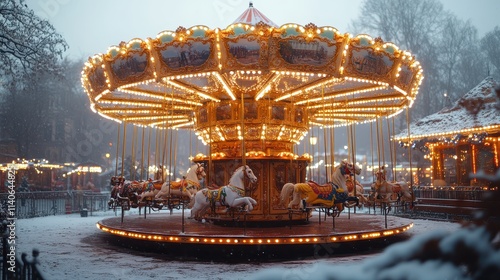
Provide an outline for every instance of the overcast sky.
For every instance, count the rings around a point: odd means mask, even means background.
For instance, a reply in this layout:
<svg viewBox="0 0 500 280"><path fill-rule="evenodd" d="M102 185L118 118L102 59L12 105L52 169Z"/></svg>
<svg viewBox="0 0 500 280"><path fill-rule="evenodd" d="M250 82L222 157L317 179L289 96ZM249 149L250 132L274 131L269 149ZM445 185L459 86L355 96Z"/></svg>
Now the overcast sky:
<svg viewBox="0 0 500 280"><path fill-rule="evenodd" d="M145 0L25 0L29 7L35 10L37 14L49 20L60 34L65 38L70 47L66 54L72 59L85 59L97 53L105 53L110 46L119 44L122 40L126 42L134 38L152 38L162 31L167 30L174 30L179 26L190 27L196 25L205 25L211 28L224 28L231 24L248 6L249 0L191 0L185 1ZM304 25L311 22L319 26L333 26L343 33L352 32L348 27L349 23L358 16L360 7L363 0L310 0L304 1L276 0L272 1L254 0L254 6L278 25L292 22ZM473 25L477 27L481 36L490 31L496 26L500 26L500 0L441 0L445 8L453 12L461 19L470 19Z"/></svg>

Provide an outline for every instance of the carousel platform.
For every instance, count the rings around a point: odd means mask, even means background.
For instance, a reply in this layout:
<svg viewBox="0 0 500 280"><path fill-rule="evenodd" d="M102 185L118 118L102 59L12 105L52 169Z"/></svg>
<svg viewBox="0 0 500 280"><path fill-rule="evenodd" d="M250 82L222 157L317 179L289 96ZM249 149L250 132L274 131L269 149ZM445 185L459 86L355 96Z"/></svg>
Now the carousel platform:
<svg viewBox="0 0 500 280"><path fill-rule="evenodd" d="M301 223L282 221L271 224L264 224L246 223L240 220L222 225L214 222L202 222L190 219L185 216L183 221L182 213L160 213L146 215L131 215L125 216L122 223L121 217L114 217L99 221L96 226L117 244L132 248L169 254L186 259L193 257L198 260L202 256L227 260L263 258L292 258L312 256L328 256L338 253L353 253L360 250L368 250L383 248L389 244L405 238L403 234L413 226L413 222L408 219L391 216L363 214L343 213L337 218L319 216L316 211L308 221Z"/></svg>

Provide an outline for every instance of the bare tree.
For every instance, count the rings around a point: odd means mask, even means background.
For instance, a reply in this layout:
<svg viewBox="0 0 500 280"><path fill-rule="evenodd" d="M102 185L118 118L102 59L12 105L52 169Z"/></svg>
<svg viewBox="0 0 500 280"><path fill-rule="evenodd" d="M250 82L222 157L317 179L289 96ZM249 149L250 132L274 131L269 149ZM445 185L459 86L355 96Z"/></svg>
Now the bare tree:
<svg viewBox="0 0 500 280"><path fill-rule="evenodd" d="M352 23L357 32L362 32L373 33L377 36L381 36L384 41L390 41L399 44L398 46L415 54L421 54L426 45L431 44L440 32L442 23L445 18L447 13L443 10L442 4L436 0L419 0L415 1L397 0L365 0L361 7L361 12L359 18Z"/></svg>
<svg viewBox="0 0 500 280"><path fill-rule="evenodd" d="M489 32L482 38L481 43L482 48L485 52L487 56L488 61L492 64L495 69L492 70L496 78L500 78L500 29L497 25L493 31Z"/></svg>
<svg viewBox="0 0 500 280"><path fill-rule="evenodd" d="M449 15L444 22L442 32L437 44L439 51L438 59L439 63L440 90L448 95L444 100L444 105L449 106L454 101L463 96L463 94L473 87L485 77L486 63L479 49L477 30L469 21L464 21L459 19L453 15Z"/></svg>
<svg viewBox="0 0 500 280"><path fill-rule="evenodd" d="M63 53L67 49L67 45L62 36L57 33L52 25L46 20L42 19L35 15L33 11L27 7L23 0L2 0L0 3L0 75L2 75L5 83L10 78L20 76L20 72L29 73L36 71L53 71L57 70L57 60L61 58Z"/></svg>
<svg viewBox="0 0 500 280"><path fill-rule="evenodd" d="M417 57L423 67L425 78L421 87L411 115L414 120L433 113L452 103L484 78L486 69L484 57L481 53L477 37L477 30L470 22L461 20L454 15L445 10L440 2L436 0L415 0L411 1L399 0L366 0L362 3L361 13L358 19L353 22L356 31L370 33L381 36L384 41L392 41L401 48L408 50ZM496 52L496 58L500 57L498 53L498 44L488 43L492 48L492 52ZM399 117L400 128L405 128L403 118ZM448 97L443 97L446 92Z"/></svg>

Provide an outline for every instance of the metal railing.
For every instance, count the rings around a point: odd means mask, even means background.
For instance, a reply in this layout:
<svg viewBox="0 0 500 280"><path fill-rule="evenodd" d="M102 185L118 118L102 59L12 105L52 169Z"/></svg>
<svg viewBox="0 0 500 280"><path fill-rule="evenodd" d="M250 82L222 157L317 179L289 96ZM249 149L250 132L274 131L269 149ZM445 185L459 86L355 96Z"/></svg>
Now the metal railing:
<svg viewBox="0 0 500 280"><path fill-rule="evenodd" d="M60 215L65 214L78 213L84 210L89 212L92 214L93 211L106 211L108 208L107 203L109 200L109 193L105 193L86 191L41 191L37 192L16 192L16 198L15 217L19 219L26 218L30 218L53 215ZM3 209L7 209L8 193L0 193L0 202Z"/></svg>
<svg viewBox="0 0 500 280"><path fill-rule="evenodd" d="M414 187L413 192L416 198L429 198L450 199L473 200L483 200L490 191L477 187L463 186L465 187Z"/></svg>

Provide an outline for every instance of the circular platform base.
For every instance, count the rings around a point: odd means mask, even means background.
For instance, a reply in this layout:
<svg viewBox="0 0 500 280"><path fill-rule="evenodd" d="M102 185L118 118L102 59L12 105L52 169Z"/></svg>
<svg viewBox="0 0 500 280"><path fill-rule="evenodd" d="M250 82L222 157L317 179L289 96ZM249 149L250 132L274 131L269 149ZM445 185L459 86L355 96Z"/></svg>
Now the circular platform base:
<svg viewBox="0 0 500 280"><path fill-rule="evenodd" d="M314 255L330 255L341 248L354 250L366 246L372 247L376 244L386 246L389 240L410 229L413 225L412 220L391 216L343 213L337 218L319 216L315 211L309 222L299 224L286 221L262 225L235 221L232 227L230 222L224 226L207 222L201 222L182 217L182 213L156 213L147 215L145 219L143 215L125 216L122 224L121 217L108 218L98 222L97 227L104 232L113 236L114 241L131 248L151 250L158 249L162 252L173 251L183 256L206 254L217 255L222 258L240 257L245 258L259 258L263 256L281 258ZM349 252L343 249L344 254Z"/></svg>

